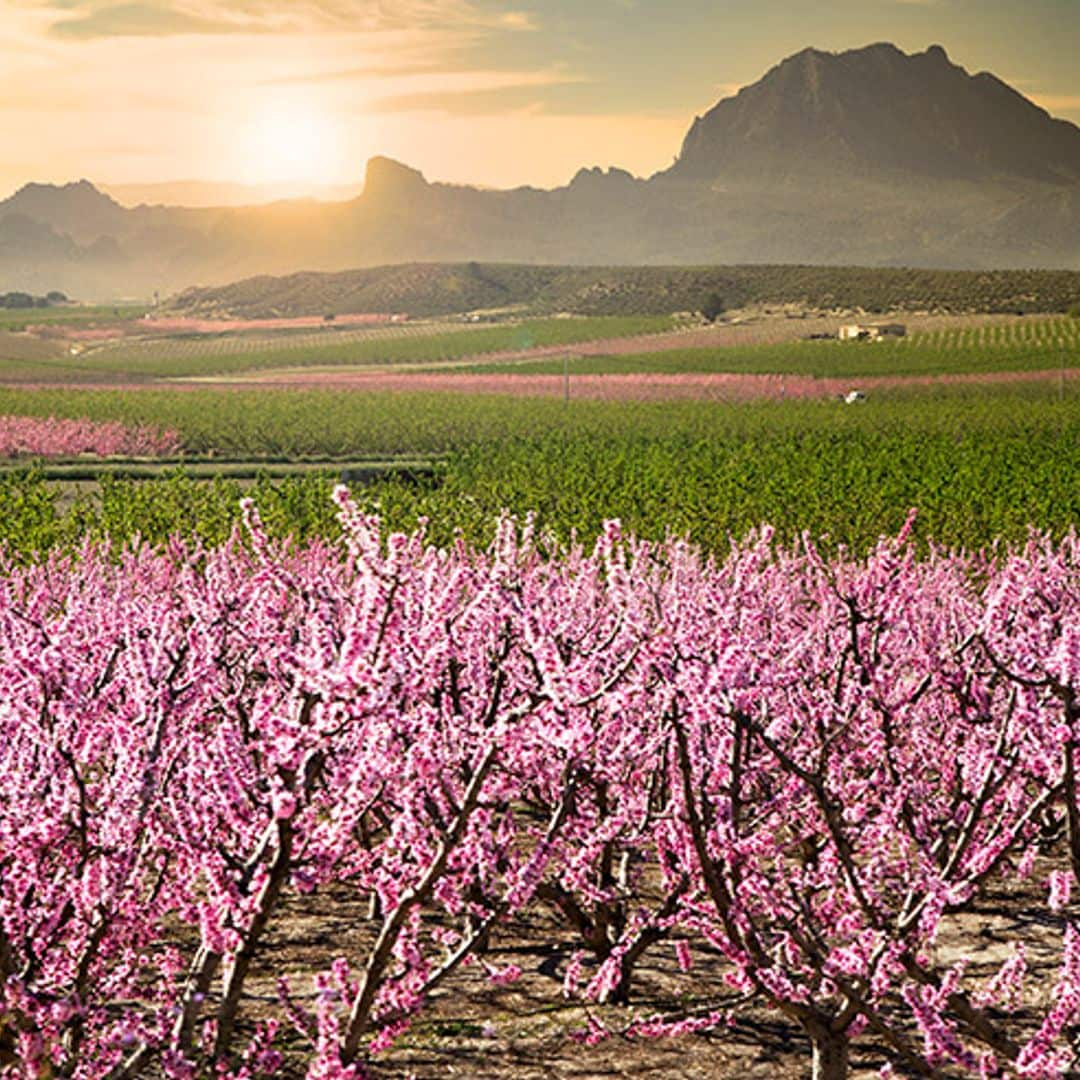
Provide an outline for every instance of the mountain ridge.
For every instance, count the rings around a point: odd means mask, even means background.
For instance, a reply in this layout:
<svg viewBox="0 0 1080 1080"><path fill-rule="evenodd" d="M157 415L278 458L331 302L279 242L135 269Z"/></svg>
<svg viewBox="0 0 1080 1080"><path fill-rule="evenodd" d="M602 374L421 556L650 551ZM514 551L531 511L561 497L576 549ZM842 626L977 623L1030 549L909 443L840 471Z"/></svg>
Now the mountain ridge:
<svg viewBox="0 0 1080 1080"><path fill-rule="evenodd" d="M278 277L257 277L214 288L189 288L171 299L167 311L183 316L202 318L272 318L372 312L405 313L413 317L445 316L467 311L505 309L536 315L566 313L589 316L661 315L697 311L707 300L718 299L726 309L776 305L807 311L881 313L907 311L1026 313L1064 311L1080 303L1080 271L1000 271L984 272L841 267L778 266L642 267L534 266L472 263L448 264L399 264L333 273L302 272Z"/></svg>
<svg viewBox="0 0 1080 1080"><path fill-rule="evenodd" d="M939 44L909 55L887 42L835 53L809 47L781 61L757 81L693 119L673 166L644 179L617 167L583 167L562 188L495 190L433 182L407 164L379 155L367 162L363 192L342 202L284 201L261 206L193 208L142 205L127 209L85 180L66 185L28 184L0 204L0 288L57 288L83 297L219 283L259 274L340 270L383 263L478 261L519 263L668 265L763 263L899 265L974 268L1029 266L1080 268L1080 127L1052 116L990 72L969 74Z"/></svg>

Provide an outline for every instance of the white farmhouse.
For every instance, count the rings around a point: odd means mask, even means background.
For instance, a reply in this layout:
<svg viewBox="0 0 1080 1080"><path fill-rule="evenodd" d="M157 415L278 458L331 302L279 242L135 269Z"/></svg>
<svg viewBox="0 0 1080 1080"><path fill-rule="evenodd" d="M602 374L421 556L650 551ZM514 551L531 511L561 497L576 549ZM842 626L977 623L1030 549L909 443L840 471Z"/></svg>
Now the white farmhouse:
<svg viewBox="0 0 1080 1080"><path fill-rule="evenodd" d="M838 336L840 341L869 341L874 342L891 339L906 337L906 326L898 323L864 324L855 323L842 326L839 331Z"/></svg>

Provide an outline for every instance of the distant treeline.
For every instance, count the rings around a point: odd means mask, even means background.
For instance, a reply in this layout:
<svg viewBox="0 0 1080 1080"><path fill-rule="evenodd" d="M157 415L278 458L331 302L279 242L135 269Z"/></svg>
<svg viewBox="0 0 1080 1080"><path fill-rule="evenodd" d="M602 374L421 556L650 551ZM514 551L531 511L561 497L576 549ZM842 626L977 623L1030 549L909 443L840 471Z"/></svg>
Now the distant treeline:
<svg viewBox="0 0 1080 1080"><path fill-rule="evenodd" d="M173 299L172 308L205 315L226 314L244 317L267 317L398 311L417 317L520 306L538 314L564 311L584 315L643 315L724 310L755 304L792 304L820 310L987 312L992 313L1066 312L1080 305L1080 271L1011 270L993 271L958 271L894 268L791 266L675 267L582 267L465 263L457 264L406 264L332 273L303 273L282 277L257 277L222 287L190 289Z"/></svg>
<svg viewBox="0 0 1080 1080"><path fill-rule="evenodd" d="M68 298L64 293L54 290L41 297L26 292L16 291L0 294L0 309L23 309L46 308L55 304L68 302Z"/></svg>

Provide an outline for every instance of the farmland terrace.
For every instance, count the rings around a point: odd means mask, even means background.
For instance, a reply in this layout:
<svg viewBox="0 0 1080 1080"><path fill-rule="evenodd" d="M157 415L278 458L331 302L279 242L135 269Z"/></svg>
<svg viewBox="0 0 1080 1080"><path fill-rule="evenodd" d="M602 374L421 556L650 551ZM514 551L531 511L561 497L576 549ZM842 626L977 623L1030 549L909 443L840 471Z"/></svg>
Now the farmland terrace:
<svg viewBox="0 0 1080 1080"><path fill-rule="evenodd" d="M479 392L538 393L566 391L531 376L574 375L579 392L596 395L725 393L774 395L773 379L732 381L732 375L794 375L819 380L1043 371L1073 367L1080 338L1080 321L1065 316L917 315L904 317L908 337L867 347L830 340L851 315L822 316L787 310L755 308L730 313L713 325L675 324L667 317L509 318L487 327L452 321L266 329L184 332L139 320L138 329L97 327L0 334L0 383L15 385L146 385L197 381L205 385L327 385L401 389L404 379L424 375L411 385ZM433 373L496 377L496 381L433 381ZM673 383L644 376L693 375L697 378ZM833 394L835 387L825 384L798 392ZM606 382L582 378L602 375Z"/></svg>

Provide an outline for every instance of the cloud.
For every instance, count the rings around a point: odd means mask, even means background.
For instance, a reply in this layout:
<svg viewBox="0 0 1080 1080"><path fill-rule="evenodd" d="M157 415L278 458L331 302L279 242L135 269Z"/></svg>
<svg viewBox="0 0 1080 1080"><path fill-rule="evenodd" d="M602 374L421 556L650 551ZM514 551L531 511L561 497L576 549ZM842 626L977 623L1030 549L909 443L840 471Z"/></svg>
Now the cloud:
<svg viewBox="0 0 1080 1080"><path fill-rule="evenodd" d="M364 111L370 113L402 113L435 112L456 116L488 116L524 112L579 112L577 108L558 107L559 103L566 105L567 94L589 81L559 70L524 72L477 71L469 72L444 72L432 79L408 81L426 83L421 89L380 96L365 104Z"/></svg>
<svg viewBox="0 0 1080 1080"><path fill-rule="evenodd" d="M262 85L283 87L293 85L298 86L358 82L381 79L445 74L450 73L444 60L432 56L424 58L419 57L413 58L403 57L388 61L373 62L362 67L338 68L321 71L308 71L292 75L266 79Z"/></svg>
<svg viewBox="0 0 1080 1080"><path fill-rule="evenodd" d="M367 106L365 111L371 113L409 113L438 112L454 116L491 116L509 113L532 112L543 111L544 106L535 87L511 87L507 88L467 91L433 92L393 95L377 99Z"/></svg>
<svg viewBox="0 0 1080 1080"><path fill-rule="evenodd" d="M74 39L127 36L158 36L184 34L203 34L233 32L243 29L239 24L206 18L164 5L140 3L127 3L108 6L61 19L51 27L51 33L59 38Z"/></svg>
<svg viewBox="0 0 1080 1080"><path fill-rule="evenodd" d="M315 0L243 0L236 4L217 0L51 0L43 4L40 0L32 5L52 14L51 33L58 38L86 40L112 37L232 34L238 33L363 32L441 28L457 30L526 31L536 29L534 19L524 11L495 11L475 0Z"/></svg>

